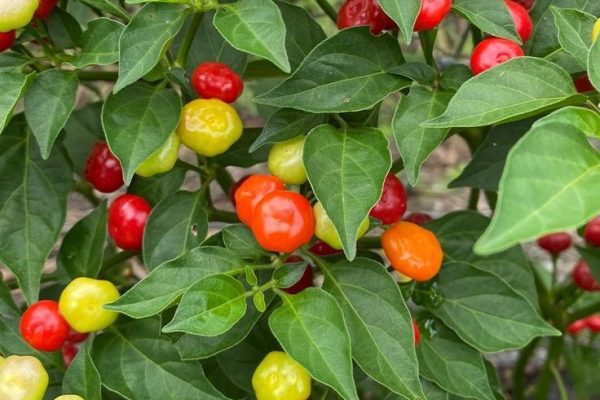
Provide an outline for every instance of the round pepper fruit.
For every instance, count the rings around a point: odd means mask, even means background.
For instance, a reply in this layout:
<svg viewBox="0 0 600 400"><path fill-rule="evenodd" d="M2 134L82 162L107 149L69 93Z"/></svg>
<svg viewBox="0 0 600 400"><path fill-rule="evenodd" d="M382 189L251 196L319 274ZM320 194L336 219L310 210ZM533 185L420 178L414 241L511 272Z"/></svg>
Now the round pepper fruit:
<svg viewBox="0 0 600 400"><path fill-rule="evenodd" d="M474 48L471 58L471 69L474 75L477 75L485 71L510 59L522 56L524 56L524 50L516 43L506 39L492 37L483 40Z"/></svg>
<svg viewBox="0 0 600 400"><path fill-rule="evenodd" d="M506 5L511 15L518 35L524 43L530 39L533 29L533 23L527 9L520 4L512 0L505 0Z"/></svg>
<svg viewBox="0 0 600 400"><path fill-rule="evenodd" d="M67 342L75 344L80 343L86 340L89 335L88 333L81 333L76 331L72 329L71 328L69 334L67 338Z"/></svg>
<svg viewBox="0 0 600 400"><path fill-rule="evenodd" d="M395 175L389 173L384 182L382 194L380 199L369 213L370 216L379 220L385 224L392 224L398 222L402 217L406 211L407 205L406 192L402 183Z"/></svg>
<svg viewBox="0 0 600 400"><path fill-rule="evenodd" d="M538 246L553 255L558 255L569 248L572 243L572 238L567 232L563 232L556 233L550 234L540 237L537 241Z"/></svg>
<svg viewBox="0 0 600 400"><path fill-rule="evenodd" d="M405 221L414 223L418 225L424 225L428 223L434 219L428 214L424 213L415 212L410 214L404 218Z"/></svg>
<svg viewBox="0 0 600 400"><path fill-rule="evenodd" d="M251 225L254 211L259 202L268 194L285 188L284 184L279 178L268 175L252 175L243 181L241 185L235 191L234 195L237 215L242 222L249 226Z"/></svg>
<svg viewBox="0 0 600 400"><path fill-rule="evenodd" d="M417 281L427 281L434 277L440 270L443 258L443 252L440 244L434 233L418 225L405 221L401 221L384 232L381 238L382 247L393 268L397 271Z"/></svg>
<svg viewBox="0 0 600 400"><path fill-rule="evenodd" d="M284 183L289 184L301 185L308 180L303 161L303 149L306 136L302 135L288 141L277 143L270 149L268 157L268 169L271 174L281 179Z"/></svg>
<svg viewBox="0 0 600 400"><path fill-rule="evenodd" d="M378 35L385 30L394 30L398 28L393 20L387 16L381 8L376 0L346 0L338 12L337 25L339 29L343 29L356 26L370 26L371 34Z"/></svg>
<svg viewBox="0 0 600 400"><path fill-rule="evenodd" d="M40 0L40 1L39 5L34 14L34 17L40 19L47 19L50 15L52 11L56 6L58 4L59 0Z"/></svg>
<svg viewBox="0 0 600 400"><path fill-rule="evenodd" d="M86 161L85 178L95 189L103 193L111 193L117 190L124 185L123 174L122 168L120 162L110 150L107 142L101 142L94 145L91 152Z"/></svg>
<svg viewBox="0 0 600 400"><path fill-rule="evenodd" d="M153 153L145 160L140 164L136 170L136 174L137 174L143 177L149 177L172 170L178 158L178 154L180 143L179 137L176 133L172 133L169 137L166 142L162 144L160 148Z"/></svg>
<svg viewBox="0 0 600 400"><path fill-rule="evenodd" d="M313 208L316 223L315 232L315 236L330 246L334 249L342 249L343 247L340 237L333 223L326 213L324 208L320 202L317 202ZM367 216L361 223L357 233L356 240L362 237L368 231L370 224L369 218Z"/></svg>
<svg viewBox="0 0 600 400"><path fill-rule="evenodd" d="M285 353L280 351L272 351L261 362L256 369L252 378L252 384L255 394L257 400L307 400L311 392L311 378L305 368Z"/></svg>
<svg viewBox="0 0 600 400"><path fill-rule="evenodd" d="M600 315L591 315L585 319L586 326L593 332L596 333L600 333Z"/></svg>
<svg viewBox="0 0 600 400"><path fill-rule="evenodd" d="M585 319L582 319L574 321L567 326L567 332L572 335L575 335L584 330L588 327L587 326Z"/></svg>
<svg viewBox="0 0 600 400"><path fill-rule="evenodd" d="M422 31L431 30L438 26L450 11L452 7L452 0L422 0L421 8L415 22L414 31Z"/></svg>
<svg viewBox="0 0 600 400"><path fill-rule="evenodd" d="M287 288L281 289L289 294L295 294L299 293L305 289L313 286L313 267L309 264L308 264L302 276L293 286ZM303 260L301 257L294 255L287 258L285 264L280 268L290 268L286 264L293 263L302 262Z"/></svg>
<svg viewBox="0 0 600 400"><path fill-rule="evenodd" d="M47 300L42 300L30 306L23 315L20 322L20 330L22 338L32 347L37 350L50 352L55 351L61 348L65 342L69 334L70 326L60 313L58 305L55 301Z"/></svg>
<svg viewBox="0 0 600 400"><path fill-rule="evenodd" d="M117 300L120 296L116 287L109 281L80 277L70 282L65 288L61 294L59 302L59 307L60 311L69 324L77 331L83 333L95 332L106 328L114 323L118 316L118 313L105 309L104 305L111 303Z"/></svg>
<svg viewBox="0 0 600 400"><path fill-rule="evenodd" d="M41 362L37 358L30 356L13 356L3 359L0 356L0 399L13 400L42 400L47 389L49 381L49 377Z"/></svg>
<svg viewBox="0 0 600 400"><path fill-rule="evenodd" d="M311 206L308 200L298 193L283 190L279 190L268 194L258 203L252 217L251 229L257 241L264 249L276 252L289 253L293 252L311 240L315 230L315 221Z"/></svg>
<svg viewBox="0 0 600 400"><path fill-rule="evenodd" d="M39 0L0 0L0 32L6 32L26 26L33 18L35 12L39 5Z"/></svg>
<svg viewBox="0 0 600 400"><path fill-rule="evenodd" d="M572 279L575 284L580 288L585 291L600 291L600 284L597 282L592 274L588 265L585 261L581 260L575 267L572 272Z"/></svg>
<svg viewBox="0 0 600 400"><path fill-rule="evenodd" d="M584 230L584 237L587 243L592 246L600 247L600 217L596 217L589 222L586 226Z"/></svg>
<svg viewBox="0 0 600 400"><path fill-rule="evenodd" d="M239 188L250 176L251 175L245 175L236 182L235 183L230 189L229 193L229 197L233 205L236 206L235 194L236 192Z"/></svg>
<svg viewBox="0 0 600 400"><path fill-rule="evenodd" d="M77 346L72 343L68 342L66 342L61 349L63 362L66 368L67 367L68 368L71 364L73 360L76 356L78 352L78 350Z"/></svg>
<svg viewBox="0 0 600 400"><path fill-rule="evenodd" d="M232 103L236 101L243 92L244 85L240 76L227 65L219 62L206 62L197 66L192 73L191 83L198 96L207 99L215 98L227 103Z"/></svg>
<svg viewBox="0 0 600 400"><path fill-rule="evenodd" d="M9 49L13 46L16 36L16 31L12 30L11 31L5 32L0 32L0 52L2 52Z"/></svg>
<svg viewBox="0 0 600 400"><path fill-rule="evenodd" d="M125 250L132 251L141 251L143 242L143 235L146 224L152 208L148 202L143 198L139 196L131 194L123 194L113 201L109 209L108 216L108 231L117 246Z"/></svg>
<svg viewBox="0 0 600 400"><path fill-rule="evenodd" d="M200 155L208 157L212 157L224 153L241 137L243 129L241 120L236 110L230 105L218 99L198 99L192 101L184 106L182 110L179 124L177 128L177 133L184 145Z"/></svg>

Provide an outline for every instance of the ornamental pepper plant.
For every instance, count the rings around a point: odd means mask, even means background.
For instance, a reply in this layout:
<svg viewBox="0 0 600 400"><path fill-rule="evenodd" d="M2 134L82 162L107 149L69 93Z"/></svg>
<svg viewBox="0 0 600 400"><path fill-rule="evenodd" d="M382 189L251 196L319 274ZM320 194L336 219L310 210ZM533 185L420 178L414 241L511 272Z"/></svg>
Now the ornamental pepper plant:
<svg viewBox="0 0 600 400"><path fill-rule="evenodd" d="M600 397L600 94L600 1L551 0L0 0L0 311L0 400L259 400L592 399Z"/></svg>

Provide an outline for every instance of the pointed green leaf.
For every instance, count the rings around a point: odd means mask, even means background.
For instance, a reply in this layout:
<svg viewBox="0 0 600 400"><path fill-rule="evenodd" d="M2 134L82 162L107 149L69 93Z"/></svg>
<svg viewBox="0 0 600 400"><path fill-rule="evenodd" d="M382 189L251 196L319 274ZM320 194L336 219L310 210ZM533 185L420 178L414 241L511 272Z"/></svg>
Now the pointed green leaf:
<svg viewBox="0 0 600 400"><path fill-rule="evenodd" d="M446 137L450 128L426 128L421 126L422 123L438 116L445 110L452 96L453 92L432 92L420 86L414 86L408 96L404 96L399 102L392 121L392 130L399 151L403 159L408 179L411 185L416 185L420 168L429 156Z"/></svg>
<svg viewBox="0 0 600 400"><path fill-rule="evenodd" d="M345 400L359 400L352 374L350 339L340 307L332 296L323 290L314 288L309 288L296 295L283 297L283 305L273 311L269 319L269 326L286 353L306 368L314 379L331 387Z"/></svg>
<svg viewBox="0 0 600 400"><path fill-rule="evenodd" d="M452 5L453 9L463 16L473 24L484 32L496 37L506 38L521 44L520 38L516 33L514 23L511 15L507 7L503 1L475 0L453 0Z"/></svg>
<svg viewBox="0 0 600 400"><path fill-rule="evenodd" d="M66 72L50 69L37 76L26 93L24 98L25 112L28 124L35 136L40 147L41 155L45 160L49 157L53 144L66 123L75 107L76 97L79 82L75 73Z"/></svg>
<svg viewBox="0 0 600 400"><path fill-rule="evenodd" d="M600 62L597 61L600 60L600 40L596 40L592 46L589 52L587 64L588 66L588 75L591 82L596 89L600 91Z"/></svg>
<svg viewBox="0 0 600 400"><path fill-rule="evenodd" d="M88 339L79 350L75 358L69 367L63 379L63 392L66 393L78 395L88 400L102 400L101 390L102 388L102 383L100 375L91 357L91 352L93 339Z"/></svg>
<svg viewBox="0 0 600 400"><path fill-rule="evenodd" d="M415 351L411 316L396 282L382 265L373 260L358 258L354 262L342 261L332 265L323 262L319 265L325 277L323 288L333 295L341 306L351 336L353 357L361 368L374 379L395 392L409 399L424 397L419 381L418 365Z"/></svg>
<svg viewBox="0 0 600 400"><path fill-rule="evenodd" d="M26 89L29 83L35 75L34 74L26 75L19 72L3 72L0 75L0 85L2 88L2 92L0 95L0 134L1 134L12 116L14 108Z"/></svg>
<svg viewBox="0 0 600 400"><path fill-rule="evenodd" d="M397 41L388 35L373 36L366 26L343 30L319 44L305 59L291 77L272 90L256 98L256 102L277 107L287 107L314 113L342 112L359 111L371 108L390 94L408 85L410 81L388 73L387 70L402 63L402 58Z"/></svg>
<svg viewBox="0 0 600 400"><path fill-rule="evenodd" d="M587 64L588 53L592 43L592 28L596 20L594 16L584 12L573 9L565 9L552 6L550 8L553 14L556 26L558 29L558 39L563 49L573 55L579 64L585 68Z"/></svg>
<svg viewBox="0 0 600 400"><path fill-rule="evenodd" d="M172 170L166 173L157 175L151 177L145 178L135 174L128 188L128 192L131 193L136 194L144 198L152 205L156 205L162 200L181 188L185 180L185 176L187 172L187 168L183 165L176 164Z"/></svg>
<svg viewBox="0 0 600 400"><path fill-rule="evenodd" d="M356 239L359 227L381 195L384 180L391 167L391 157L387 139L380 131L370 128L359 128L342 131L330 125L321 125L312 130L305 141L303 157L308 177L315 194L339 233L346 257L351 260L356 256Z"/></svg>
<svg viewBox="0 0 600 400"><path fill-rule="evenodd" d="M545 234L574 228L582 225L600 212L600 207L596 194L600 189L600 155L596 149L590 145L585 135L600 137L600 117L594 112L585 108L568 107L555 112L537 121L526 136L513 147L509 154L500 185L500 194L496 211L490 225L475 247L476 252L480 254L490 254L510 247L518 243L535 239Z"/></svg>
<svg viewBox="0 0 600 400"><path fill-rule="evenodd" d="M290 72L290 65L285 46L286 28L280 11L273 1L267 0L240 0L235 3L231 3L226 7L220 8L215 15L213 21L214 25L225 39L236 49L268 59L285 72Z"/></svg>
<svg viewBox="0 0 600 400"><path fill-rule="evenodd" d="M236 225L231 225L225 228L221 231L223 242L226 247L243 258L256 259L263 255L267 254L260 246L256 240L251 230L246 225L240 224L234 224Z"/></svg>
<svg viewBox="0 0 600 400"><path fill-rule="evenodd" d="M123 313L134 318L145 318L159 313L171 305L194 284L202 279L212 275L238 270L243 273L243 261L232 252L226 249L218 247L201 247L195 248L176 259L165 263L155 269L147 276L119 298L119 299L105 308Z"/></svg>
<svg viewBox="0 0 600 400"><path fill-rule="evenodd" d="M410 43L412 39L414 24L421 7L421 0L378 0L379 4L386 14L394 20L400 29L403 38L406 43Z"/></svg>
<svg viewBox="0 0 600 400"><path fill-rule="evenodd" d="M138 166L161 146L175 130L178 124L181 107L181 101L179 97L174 91L150 86L142 82L128 87L115 95L109 96L104 105L102 112L102 123L110 149L119 159L123 168L125 183L130 182Z"/></svg>
<svg viewBox="0 0 600 400"><path fill-rule="evenodd" d="M506 62L474 77L465 83L457 92L451 100L445 112L439 117L426 122L422 126L435 128L450 127L469 127L484 126L501 122L520 119L569 104L578 104L585 101L585 97L577 94L575 87L569 74L563 69L552 62L541 59L529 57L519 57Z"/></svg>
<svg viewBox="0 0 600 400"><path fill-rule="evenodd" d="M119 78L112 92L116 93L140 79L154 68L166 50L170 42L176 35L183 25L185 13L181 6L173 4L155 3L145 5L131 21L120 36L119 49Z"/></svg>
<svg viewBox="0 0 600 400"><path fill-rule="evenodd" d="M106 65L113 64L119 61L119 39L126 26L119 22L106 18L99 18L89 22L88 29L84 32L82 40L82 51L74 61L70 62L74 67L81 68L92 65Z"/></svg>

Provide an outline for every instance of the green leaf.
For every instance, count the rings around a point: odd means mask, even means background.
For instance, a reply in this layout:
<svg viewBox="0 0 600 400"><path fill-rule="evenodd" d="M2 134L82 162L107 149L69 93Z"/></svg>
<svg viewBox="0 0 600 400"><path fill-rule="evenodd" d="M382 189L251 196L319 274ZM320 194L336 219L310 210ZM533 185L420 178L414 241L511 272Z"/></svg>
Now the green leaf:
<svg viewBox="0 0 600 400"><path fill-rule="evenodd" d="M451 100L446 111L440 116L422 125L435 128L450 127L469 127L484 126L496 123L520 119L570 104L577 104L585 101L585 97L577 94L575 87L569 74L557 65L546 60L529 57L519 57L506 62L474 77L468 81L462 86Z"/></svg>
<svg viewBox="0 0 600 400"><path fill-rule="evenodd" d="M496 211L490 225L475 247L475 251L480 254L490 254L510 247L517 243L532 240L548 233L567 230L583 225L600 211L596 193L600 188L600 155L596 149L590 145L585 135L599 138L600 126L600 117L592 111L584 108L569 107L557 111L537 121L526 136L517 143L510 151L500 184L500 194Z"/></svg>
<svg viewBox="0 0 600 400"><path fill-rule="evenodd" d="M387 71L390 73L402 76L411 80L416 81L423 84L432 84L436 77L435 73L433 68L427 64L423 62L409 62L391 68ZM471 76L469 73L469 77Z"/></svg>
<svg viewBox="0 0 600 400"><path fill-rule="evenodd" d="M24 98L25 112L28 124L35 136L40 147L41 155L45 160L49 157L53 144L66 123L75 106L78 83L77 74L50 69L37 76L26 93Z"/></svg>
<svg viewBox="0 0 600 400"><path fill-rule="evenodd" d="M96 9L109 13L125 20L129 20L130 17L127 11L120 4L118 0L80 0L84 3Z"/></svg>
<svg viewBox="0 0 600 400"><path fill-rule="evenodd" d="M421 374L427 379L432 381L446 391L463 397L487 400L494 398L488 379L482 356L478 351L465 344L450 330L437 321L434 327L436 331L430 336L424 334L418 347L417 352Z"/></svg>
<svg viewBox="0 0 600 400"><path fill-rule="evenodd" d="M471 68L463 64L454 64L449 66L443 71L442 76L440 83L441 87L445 89L453 90L457 91L467 81L472 78L472 73Z"/></svg>
<svg viewBox="0 0 600 400"><path fill-rule="evenodd" d="M101 387L102 389L102 382L98 370L94 364L91 355L93 339L88 339L79 350L76 357L72 362L65 375L63 381L63 392L66 393L79 395L87 400L102 400Z"/></svg>
<svg viewBox="0 0 600 400"><path fill-rule="evenodd" d="M425 379L421 379L421 383L427 400L449 400L453 398L453 396L444 390L434 383ZM391 399L386 398L385 400L396 400L396 398L389 398Z"/></svg>
<svg viewBox="0 0 600 400"><path fill-rule="evenodd" d="M75 173L83 178L87 159L94 144L104 140L104 136L101 123L101 115L102 103L91 103L80 109L74 111L71 115L64 128L65 134L62 139L62 143L66 150L70 160L73 164Z"/></svg>
<svg viewBox="0 0 600 400"><path fill-rule="evenodd" d="M2 133L12 116L15 106L25 91L31 80L35 75L33 74L27 75L17 72L3 72L0 75L0 85L2 88L2 92L0 95L0 134Z"/></svg>
<svg viewBox="0 0 600 400"><path fill-rule="evenodd" d="M332 296L320 289L309 288L296 295L290 296L284 295L282 306L274 310L269 319L269 326L286 353L306 368L314 379L331 387L345 400L358 400L352 373L350 339L340 307Z"/></svg>
<svg viewBox="0 0 600 400"><path fill-rule="evenodd" d="M240 224L235 224L224 228L221 232L224 245L230 250L234 252L243 258L252 259L257 259L266 253L257 242L251 230L246 225Z"/></svg>
<svg viewBox="0 0 600 400"><path fill-rule="evenodd" d="M326 35L321 27L308 11L299 6L293 5L283 1L277 1L276 4L279 8L286 26L286 50L292 72L298 67L313 48L326 39Z"/></svg>
<svg viewBox="0 0 600 400"><path fill-rule="evenodd" d="M201 280L189 288L183 296L173 319L163 328L163 332L181 332L204 336L216 336L224 333L230 329L245 315L247 308L246 300L247 296L243 285L236 279L227 275L212 275Z"/></svg>
<svg viewBox="0 0 600 400"><path fill-rule="evenodd" d="M32 61L29 58L19 53L9 52L0 53L0 71L4 73L5 72L19 72L27 65Z"/></svg>
<svg viewBox="0 0 600 400"><path fill-rule="evenodd" d="M59 47L69 49L77 47L80 43L82 31L79 22L67 12L58 7L53 10L48 19L48 31L50 38L55 45Z"/></svg>
<svg viewBox="0 0 600 400"><path fill-rule="evenodd" d="M175 191L179 190L184 182L187 169L184 165L176 164L172 170L166 173L157 175L147 178L136 175L135 174L128 189L129 194L130 193L136 194L146 199L151 205L155 205Z"/></svg>
<svg viewBox="0 0 600 400"><path fill-rule="evenodd" d="M273 274L273 278L278 288L289 288L296 284L300 280L304 274L307 268L312 268L308 263L304 261L299 261L301 262L285 263L276 269Z"/></svg>
<svg viewBox="0 0 600 400"><path fill-rule="evenodd" d="M74 61L70 62L74 67L81 68L92 65L108 65L113 64L119 61L119 39L125 28L125 26L119 22L106 18L98 18L89 22L88 29L84 32L82 40L82 51Z"/></svg>
<svg viewBox="0 0 600 400"><path fill-rule="evenodd" d="M322 261L319 265L325 277L323 288L332 294L340 305L351 336L353 357L361 368L374 379L395 392L409 399L424 397L419 381L419 374L414 342L411 316L396 282L382 265L369 259L359 258L353 262L341 261L331 266Z"/></svg>
<svg viewBox="0 0 600 400"><path fill-rule="evenodd" d="M326 117L322 115L309 113L298 110L284 108L276 111L270 116L258 137L250 147L248 151L253 152L264 146L292 139L300 135L305 134L315 127L326 122Z"/></svg>
<svg viewBox="0 0 600 400"><path fill-rule="evenodd" d="M340 236L346 256L351 260L356 256L356 238L359 227L381 195L384 180L391 166L391 157L387 139L380 131L370 128L349 129L345 131L338 130L330 125L322 125L313 129L307 137L304 147L303 158L308 177L317 199L320 201Z"/></svg>
<svg viewBox="0 0 600 400"><path fill-rule="evenodd" d="M579 344L575 342L567 342L564 351L566 366L569 377L578 395L577 397L582 399L591 398L600 394L600 389L597 384L597 365L600 365L600 352L597 347L590 345Z"/></svg>
<svg viewBox="0 0 600 400"><path fill-rule="evenodd" d="M152 271L145 278L124 294L115 302L105 307L108 309L120 312L134 318L145 318L161 312L172 304L195 283L209 276L230 272L238 269L243 272L243 261L231 251L218 247L198 247L174 260L166 262Z"/></svg>
<svg viewBox="0 0 600 400"><path fill-rule="evenodd" d="M497 125L490 130L486 136L483 142L478 148L471 161L457 178L448 184L448 188L467 187L471 187L491 191L497 191L499 183L509 151L522 136L528 131L535 120L532 118L501 125Z"/></svg>
<svg viewBox="0 0 600 400"><path fill-rule="evenodd" d="M420 0L378 0L379 4L386 14L394 20L400 29L403 38L406 43L410 43L413 36L413 30L416 18L421 8L421 4Z"/></svg>
<svg viewBox="0 0 600 400"><path fill-rule="evenodd" d="M205 359L213 356L233 347L245 339L250 333L262 314L253 307L248 305L246 314L230 329L226 332L217 336L201 336L185 334L175 342L175 344L183 360ZM266 304L268 305L274 297L272 292L266 294ZM253 300L248 297L247 304Z"/></svg>
<svg viewBox="0 0 600 400"><path fill-rule="evenodd" d="M9 268L16 276L29 304L37 301L40 284L40 279L45 262L59 235L65 220L67 204L67 196L72 186L72 172L64 153L56 147L47 160L43 160L32 136L24 133L26 126L13 120L13 124L0 138L0 173L3 177L0 193L0 235L3 239L0 243L0 262Z"/></svg>
<svg viewBox="0 0 600 400"><path fill-rule="evenodd" d="M110 149L120 160L123 168L125 182L129 184L138 166L162 145L178 126L181 107L181 101L178 95L172 90L152 87L143 83L137 83L116 94L110 95L106 101L102 113L102 123Z"/></svg>
<svg viewBox="0 0 600 400"><path fill-rule="evenodd" d="M395 111L392 123L392 131L399 151L403 159L408 179L411 185L416 185L421 166L429 156L446 137L450 128L426 128L421 126L422 123L438 116L443 112L452 96L453 92L432 92L420 86L413 86L409 94L401 99Z"/></svg>
<svg viewBox="0 0 600 400"><path fill-rule="evenodd" d="M263 343L254 343L258 341L245 340L235 347L223 353L219 354L216 358L217 363L224 373L236 386L249 393L255 393L252 384L252 379L254 372L269 350L266 346L259 346Z"/></svg>
<svg viewBox="0 0 600 400"><path fill-rule="evenodd" d="M196 192L178 191L165 198L153 208L144 231L143 248L145 266L151 270L168 261L173 260L191 249L200 245L206 237L208 230L208 220L205 208L205 198L203 194Z"/></svg>
<svg viewBox="0 0 600 400"><path fill-rule="evenodd" d="M359 111L371 108L390 94L408 85L409 81L388 73L387 70L402 63L401 53L397 42L390 35L374 36L370 33L369 28L365 26L343 30L319 44L305 59L293 75L277 87L255 99L256 102L277 107L287 107L314 113L342 112Z"/></svg>
<svg viewBox="0 0 600 400"><path fill-rule="evenodd" d="M264 147L250 154L249 149L261 133L261 128L246 128L243 132L242 137L230 147L228 151L213 158L214 161L221 166L235 166L245 168L247 168L267 161L270 147Z"/></svg>
<svg viewBox="0 0 600 400"><path fill-rule="evenodd" d="M589 52L587 66L588 64L588 75L591 82L596 89L600 91L600 63L597 61L600 60L600 40L596 40L592 46Z"/></svg>
<svg viewBox="0 0 600 400"><path fill-rule="evenodd" d="M453 0L452 5L453 9L464 17L484 32L496 37L506 38L521 44L520 38L516 33L514 23L511 15L507 7L503 1L475 0Z"/></svg>
<svg viewBox="0 0 600 400"><path fill-rule="evenodd" d="M554 16L555 23L558 30L558 40L564 50L573 55L579 64L585 68L587 64L588 53L592 43L592 28L596 20L594 16L584 12L573 9L563 9L551 6L550 9Z"/></svg>
<svg viewBox="0 0 600 400"><path fill-rule="evenodd" d="M196 362L182 362L173 343L168 339L158 335L160 324L158 320L143 320L116 327L98 337L95 341L92 356L102 378L102 384L111 391L131 399L163 400L176 398L180 400L227 400L227 398L216 390L205 377L201 365ZM127 362L118 362L118 360L127 360Z"/></svg>
<svg viewBox="0 0 600 400"><path fill-rule="evenodd" d="M152 3L144 6L137 15L133 18L120 37L119 46L119 78L112 92L116 93L140 79L155 67L166 50L170 42L176 35L183 25L185 14L184 10L178 5L159 3Z"/></svg>
<svg viewBox="0 0 600 400"><path fill-rule="evenodd" d="M226 41L213 24L214 12L207 12L204 16L191 44L185 68L190 76L194 69L200 64L207 61L216 61L224 63L241 75L245 69L247 61L247 54L238 50L233 47ZM189 28L189 24L186 24L176 39L172 50L177 51L186 33ZM188 18L193 18L193 15Z"/></svg>
<svg viewBox="0 0 600 400"><path fill-rule="evenodd" d="M267 0L240 0L235 3L231 3L217 11L213 20L214 25L225 39L235 48L244 52L268 59L285 72L290 72L290 65L285 46L286 28L280 11L274 2Z"/></svg>
<svg viewBox="0 0 600 400"><path fill-rule="evenodd" d="M106 239L107 209L106 201L102 201L98 207L85 217L76 223L65 236L58 254L57 262L60 269L64 269L71 278L84 277L89 277L93 278L97 277L102 265L103 257L103 251Z"/></svg>

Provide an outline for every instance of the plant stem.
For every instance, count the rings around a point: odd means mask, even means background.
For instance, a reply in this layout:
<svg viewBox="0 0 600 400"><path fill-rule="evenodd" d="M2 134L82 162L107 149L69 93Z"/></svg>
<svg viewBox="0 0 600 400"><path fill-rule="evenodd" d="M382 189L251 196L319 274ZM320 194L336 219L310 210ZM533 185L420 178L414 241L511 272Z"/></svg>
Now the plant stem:
<svg viewBox="0 0 600 400"><path fill-rule="evenodd" d="M477 211L477 208L479 200L480 194L480 190L475 188L472 188L470 192L468 203L468 209L472 210Z"/></svg>
<svg viewBox="0 0 600 400"><path fill-rule="evenodd" d="M553 380L552 368L556 368L556 365L560 357L564 343L563 336L559 336L550 338L550 344L548 350L548 354L541 373L538 378L534 398L537 400L548 400Z"/></svg>
<svg viewBox="0 0 600 400"><path fill-rule="evenodd" d="M553 254L551 258L552 267L551 286L551 290L553 294L555 290L557 285L557 279L558 273L557 262L558 258L557 256Z"/></svg>
<svg viewBox="0 0 600 400"><path fill-rule="evenodd" d="M391 167L391 169L390 171L395 174L401 171L405 168L403 160L400 156L396 161L394 161Z"/></svg>
<svg viewBox="0 0 600 400"><path fill-rule="evenodd" d="M197 31L203 19L204 13L199 12L194 14L191 21L190 26L182 42L174 63L176 67L185 68L186 63L191 45L195 37Z"/></svg>
<svg viewBox="0 0 600 400"><path fill-rule="evenodd" d="M219 184L223 190L226 195L229 196L231 190L235 183L234 179L228 171L224 167L220 167L216 169L216 180Z"/></svg>
<svg viewBox="0 0 600 400"><path fill-rule="evenodd" d="M525 369L539 342L539 338L535 338L524 348L520 352L513 374L513 381L512 396L513 400L525 400Z"/></svg>
<svg viewBox="0 0 600 400"><path fill-rule="evenodd" d="M488 203L488 205L492 211L495 211L498 196L496 192L490 191L484 191L484 194Z"/></svg>
<svg viewBox="0 0 600 400"><path fill-rule="evenodd" d="M55 272L43 275L42 276L40 282L45 283L55 281L59 279L59 275ZM14 278L4 282L5 284L8 288L10 290L18 289L19 285L17 280L18 279Z"/></svg>
<svg viewBox="0 0 600 400"><path fill-rule="evenodd" d="M118 78L118 72L114 71L88 71L80 70L77 75L80 80L91 81L116 81Z"/></svg>
<svg viewBox="0 0 600 400"><path fill-rule="evenodd" d="M337 24L337 13L335 10L327 0L316 0L316 1L319 6L328 17L336 24Z"/></svg>
<svg viewBox="0 0 600 400"><path fill-rule="evenodd" d="M94 195L92 187L87 182L79 181L75 183L75 190L86 198L92 205L96 206L100 204L100 200Z"/></svg>
<svg viewBox="0 0 600 400"><path fill-rule="evenodd" d="M555 380L557 384L561 399L562 400L568 400L568 396L566 388L563 380L557 368L553 365L552 364L551 369L551 370L554 376Z"/></svg>
<svg viewBox="0 0 600 400"><path fill-rule="evenodd" d="M102 264L101 270L104 274L112 272L114 268L119 266L123 262L137 255L137 253L126 251L122 251L106 259Z"/></svg>

